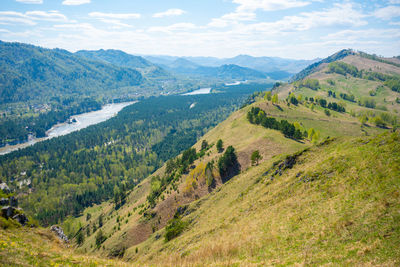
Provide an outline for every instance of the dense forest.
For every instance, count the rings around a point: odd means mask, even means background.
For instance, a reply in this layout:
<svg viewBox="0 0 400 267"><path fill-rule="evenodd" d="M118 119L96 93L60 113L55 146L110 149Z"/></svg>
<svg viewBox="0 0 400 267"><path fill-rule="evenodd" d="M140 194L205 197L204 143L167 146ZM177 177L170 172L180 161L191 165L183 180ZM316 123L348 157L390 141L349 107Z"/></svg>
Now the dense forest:
<svg viewBox="0 0 400 267"><path fill-rule="evenodd" d="M151 97L125 108L116 116L107 121L70 134L38 143L33 146L0 157L0 179L6 181L20 192L29 193L21 199L21 206L44 224L56 223L69 215L78 215L84 208L112 197L115 188L125 188L129 190L163 164L166 160L175 156L195 143L199 137L228 116L232 111L240 106L250 93L264 90L271 85L261 84L247 84L235 86L222 86L215 90L221 93L207 95Z"/></svg>
<svg viewBox="0 0 400 267"><path fill-rule="evenodd" d="M0 41L0 69L2 70L0 74L0 104L5 103L10 103L68 95L85 96L97 96L101 93L108 93L114 89L139 85L144 82L144 78L139 71L129 68L124 68L101 62L90 61L75 55L65 50L57 49L46 49L30 45L17 43L8 43Z"/></svg>

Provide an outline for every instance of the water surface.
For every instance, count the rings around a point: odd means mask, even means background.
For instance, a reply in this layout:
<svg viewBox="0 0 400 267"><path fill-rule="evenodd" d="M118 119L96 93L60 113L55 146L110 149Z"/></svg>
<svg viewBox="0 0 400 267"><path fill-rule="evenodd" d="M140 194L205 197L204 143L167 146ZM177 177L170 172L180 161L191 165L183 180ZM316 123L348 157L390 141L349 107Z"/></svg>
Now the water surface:
<svg viewBox="0 0 400 267"><path fill-rule="evenodd" d="M46 137L40 138L29 137L27 142L22 143L15 145L8 145L0 148L0 155L4 155L13 151L27 147L41 141L68 134L78 130L80 130L94 124L96 124L107 120L114 116L121 110L125 107L136 102L124 102L122 103L114 103L103 106L101 110L71 116L70 119L71 120L75 119L77 121L73 123L61 123L54 126L46 132Z"/></svg>

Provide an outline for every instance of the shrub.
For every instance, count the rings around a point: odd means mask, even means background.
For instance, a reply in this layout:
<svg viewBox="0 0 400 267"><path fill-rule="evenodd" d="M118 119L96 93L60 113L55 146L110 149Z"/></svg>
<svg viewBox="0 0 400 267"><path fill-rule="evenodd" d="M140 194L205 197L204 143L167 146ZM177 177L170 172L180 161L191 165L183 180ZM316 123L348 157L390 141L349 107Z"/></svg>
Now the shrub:
<svg viewBox="0 0 400 267"><path fill-rule="evenodd" d="M221 153L223 150L223 142L220 138L217 142L216 147L218 152Z"/></svg>
<svg viewBox="0 0 400 267"><path fill-rule="evenodd" d="M98 247L99 249L101 245L107 238L103 233L101 229L100 229L96 236L95 241L97 249Z"/></svg>
<svg viewBox="0 0 400 267"><path fill-rule="evenodd" d="M223 178L227 177L231 174L236 174L238 170L238 164L237 157L235 151L235 149L231 146L229 146L226 150L224 154L218 161L218 168L222 179Z"/></svg>
<svg viewBox="0 0 400 267"><path fill-rule="evenodd" d="M181 216L175 216L175 218L174 218L168 222L168 224L165 228L166 232L165 233L165 241L167 242L175 238L181 234L188 225L188 222L182 221L180 217Z"/></svg>

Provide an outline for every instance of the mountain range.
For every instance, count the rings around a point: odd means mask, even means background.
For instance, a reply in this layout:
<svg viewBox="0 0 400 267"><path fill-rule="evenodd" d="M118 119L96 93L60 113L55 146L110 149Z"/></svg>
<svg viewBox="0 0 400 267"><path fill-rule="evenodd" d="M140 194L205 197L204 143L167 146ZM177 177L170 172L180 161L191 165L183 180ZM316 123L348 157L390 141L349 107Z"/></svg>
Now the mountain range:
<svg viewBox="0 0 400 267"><path fill-rule="evenodd" d="M46 228L39 228L22 235L19 229L0 230L4 249L0 253L5 262L30 263L34 258L26 252L25 244L31 242L35 251L46 252L49 257L37 257L42 265L49 265L54 258L59 264L96 262L103 264L126 266L269 265L372 265L399 266L400 253L397 246L400 239L399 199L400 134L399 130L400 98L400 63L397 58L384 58L350 50L342 50L305 68L288 83L276 83L272 90L265 91L265 84L246 84L216 87L215 94L203 96L166 96L149 98L127 108L111 120L78 133L0 158L0 179L11 183L11 179L32 179L30 186L15 187L20 194L22 206L33 215L40 215L41 221L50 222L62 218L61 226L72 240L73 248L60 251L60 244L50 250L51 233ZM217 126L210 125L232 110L230 102L250 91L246 101ZM184 58L172 60L170 68L199 70L199 65ZM0 225L10 225L0 217ZM46 199L42 199L40 192L47 192ZM88 255L86 259L78 255Z"/></svg>
<svg viewBox="0 0 400 267"><path fill-rule="evenodd" d="M319 60L320 59L308 60L301 60L287 59L275 57L254 57L247 55L241 55L231 58L200 57L184 57L160 56L148 55L143 57L156 64L173 68L179 60L183 59L197 65L208 67L218 67L224 65L235 65L256 70L264 73L272 79L281 80L288 79L289 77L303 69L309 65Z"/></svg>

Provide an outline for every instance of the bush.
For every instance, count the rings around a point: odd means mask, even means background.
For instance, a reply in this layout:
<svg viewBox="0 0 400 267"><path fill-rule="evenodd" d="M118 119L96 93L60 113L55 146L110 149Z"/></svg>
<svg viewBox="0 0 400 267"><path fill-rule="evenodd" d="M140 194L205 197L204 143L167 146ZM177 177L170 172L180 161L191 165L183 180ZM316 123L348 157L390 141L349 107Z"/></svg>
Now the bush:
<svg viewBox="0 0 400 267"><path fill-rule="evenodd" d="M101 229L100 229L96 236L95 241L97 249L98 248L100 248L101 244L108 238L105 236L104 235Z"/></svg>
<svg viewBox="0 0 400 267"><path fill-rule="evenodd" d="M325 115L330 116L331 114L329 110L327 109L324 110L325 114Z"/></svg>
<svg viewBox="0 0 400 267"><path fill-rule="evenodd" d="M376 107L376 103L374 99L365 97L361 99L358 104L361 106L364 106L368 108L374 108Z"/></svg>
<svg viewBox="0 0 400 267"><path fill-rule="evenodd" d="M229 146L226 150L224 154L218 161L218 168L222 179L230 176L231 175L235 175L238 171L238 165L237 157L235 151L235 149L231 146Z"/></svg>
<svg viewBox="0 0 400 267"><path fill-rule="evenodd" d="M328 65L328 73L335 73L343 75L349 74L350 75L356 77L359 75L359 72L357 68L356 67L349 64L343 62L337 61L338 62L333 62Z"/></svg>
<svg viewBox="0 0 400 267"><path fill-rule="evenodd" d="M167 226L165 228L166 232L165 233L165 241L167 242L175 238L181 234L188 225L188 222L182 221L180 217L178 216L176 216L176 217L169 221Z"/></svg>
<svg viewBox="0 0 400 267"><path fill-rule="evenodd" d="M300 131L301 130L295 129L295 126L291 123L287 122L286 120L278 121L274 118L270 117L267 117L264 112L264 111L257 107L254 107L248 112L247 117L250 123L257 124L261 124L263 127L278 130L282 132L286 137L295 139L297 140L302 139L302 135Z"/></svg>
<svg viewBox="0 0 400 267"><path fill-rule="evenodd" d="M220 138L217 142L216 147L218 152L221 153L223 150L223 142Z"/></svg>
<svg viewBox="0 0 400 267"><path fill-rule="evenodd" d="M320 85L318 80L316 79L306 79L301 81L300 81L298 85L300 87L305 87L313 90L317 90L320 89Z"/></svg>

